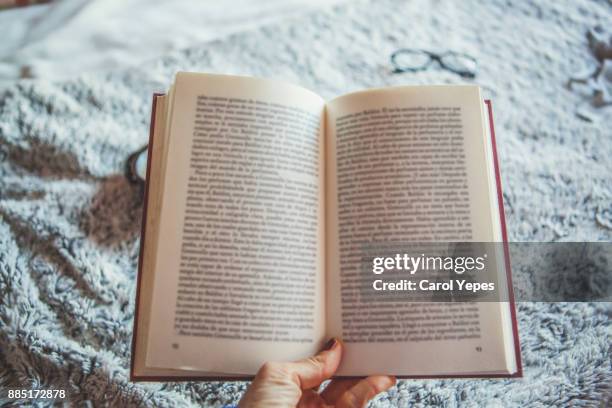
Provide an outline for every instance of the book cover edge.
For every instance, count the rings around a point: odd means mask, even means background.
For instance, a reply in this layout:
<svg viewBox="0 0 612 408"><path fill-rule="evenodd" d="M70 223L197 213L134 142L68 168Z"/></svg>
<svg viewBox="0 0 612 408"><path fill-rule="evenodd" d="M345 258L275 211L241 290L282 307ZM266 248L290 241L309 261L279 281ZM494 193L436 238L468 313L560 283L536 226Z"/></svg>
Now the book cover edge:
<svg viewBox="0 0 612 408"><path fill-rule="evenodd" d="M137 273L136 292L132 337L130 364L130 371L129 376L131 382L138 378L134 373L135 354L137 335L138 318L143 260L144 246L146 231L147 212L149 197L149 187L153 146L154 140L155 120L157 104L157 98L164 95L164 93L154 93L152 99L151 117L150 121L148 147L147 152L147 162L146 177L144 185L144 195L142 216L141 225L141 232L139 254Z"/></svg>
<svg viewBox="0 0 612 408"><path fill-rule="evenodd" d="M516 313L516 307L512 282L512 277L511 266L504 206L503 201L503 192L501 184L501 175L497 150L493 116L492 102L489 98L484 100L487 108L492 146L494 167L497 190L503 244L508 288L512 325L517 372L509 377L523 378L523 372L520 345L520 340L518 332L518 323Z"/></svg>

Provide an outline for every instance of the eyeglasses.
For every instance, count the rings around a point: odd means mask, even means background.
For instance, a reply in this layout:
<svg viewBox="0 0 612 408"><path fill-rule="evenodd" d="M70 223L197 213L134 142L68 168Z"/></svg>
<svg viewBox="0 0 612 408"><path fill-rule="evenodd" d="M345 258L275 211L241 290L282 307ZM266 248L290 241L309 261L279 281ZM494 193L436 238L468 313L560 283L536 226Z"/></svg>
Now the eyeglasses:
<svg viewBox="0 0 612 408"><path fill-rule="evenodd" d="M473 78L476 76L477 62L475 58L466 54L450 51L438 54L426 50L418 49L401 49L394 52L390 57L395 73L414 72L425 70L435 61L443 68L466 78Z"/></svg>

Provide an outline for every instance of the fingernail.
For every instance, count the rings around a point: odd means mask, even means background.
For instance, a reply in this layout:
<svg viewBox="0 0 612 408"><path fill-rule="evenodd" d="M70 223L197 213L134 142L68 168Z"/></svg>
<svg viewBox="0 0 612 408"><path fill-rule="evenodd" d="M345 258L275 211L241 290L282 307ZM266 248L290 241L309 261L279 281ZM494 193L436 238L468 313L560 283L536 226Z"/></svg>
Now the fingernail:
<svg viewBox="0 0 612 408"><path fill-rule="evenodd" d="M331 349L335 348L338 343L337 339L336 338L333 338L329 339L325 345L324 344L323 351L333 350Z"/></svg>

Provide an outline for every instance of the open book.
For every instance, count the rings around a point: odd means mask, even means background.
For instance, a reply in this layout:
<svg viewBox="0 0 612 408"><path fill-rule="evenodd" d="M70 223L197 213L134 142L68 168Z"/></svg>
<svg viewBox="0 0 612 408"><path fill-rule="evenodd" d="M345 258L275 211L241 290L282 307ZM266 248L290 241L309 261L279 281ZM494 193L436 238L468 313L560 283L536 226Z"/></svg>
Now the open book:
<svg viewBox="0 0 612 408"><path fill-rule="evenodd" d="M136 380L250 378L265 361L291 361L315 354L330 337L342 338L346 348L337 376L359 376L379 373L404 377L521 376L521 364L509 269L500 268L508 301L468 303L469 317L477 335L449 338L439 324L460 325L466 317L465 308L444 307L444 303L379 302L361 299L358 292L349 290L361 265L360 249L371 243L415 241L505 242L505 230L490 104L482 100L478 86L410 86L368 90L344 95L329 101L308 90L282 82L237 76L179 73L167 94L154 96L133 341L131 379ZM410 336L414 327L433 336Z"/></svg>

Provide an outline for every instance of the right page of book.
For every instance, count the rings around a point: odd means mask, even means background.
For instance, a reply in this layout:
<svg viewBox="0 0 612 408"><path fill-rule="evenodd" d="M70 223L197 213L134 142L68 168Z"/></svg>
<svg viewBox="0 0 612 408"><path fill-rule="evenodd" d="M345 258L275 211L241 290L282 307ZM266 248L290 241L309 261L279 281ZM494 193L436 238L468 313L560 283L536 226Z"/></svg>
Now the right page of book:
<svg viewBox="0 0 612 408"><path fill-rule="evenodd" d="M507 373L514 370L514 356L508 344L508 302L471 302L467 303L391 301L382 297L367 296L362 289L364 274L368 274L369 249L406 242L495 242L501 240L495 182L480 90L477 86L416 86L369 90L341 96L328 103L326 113L326 230L327 335L342 338L345 344L345 353L338 375L349 376L385 373L403 376L479 375Z"/></svg>

